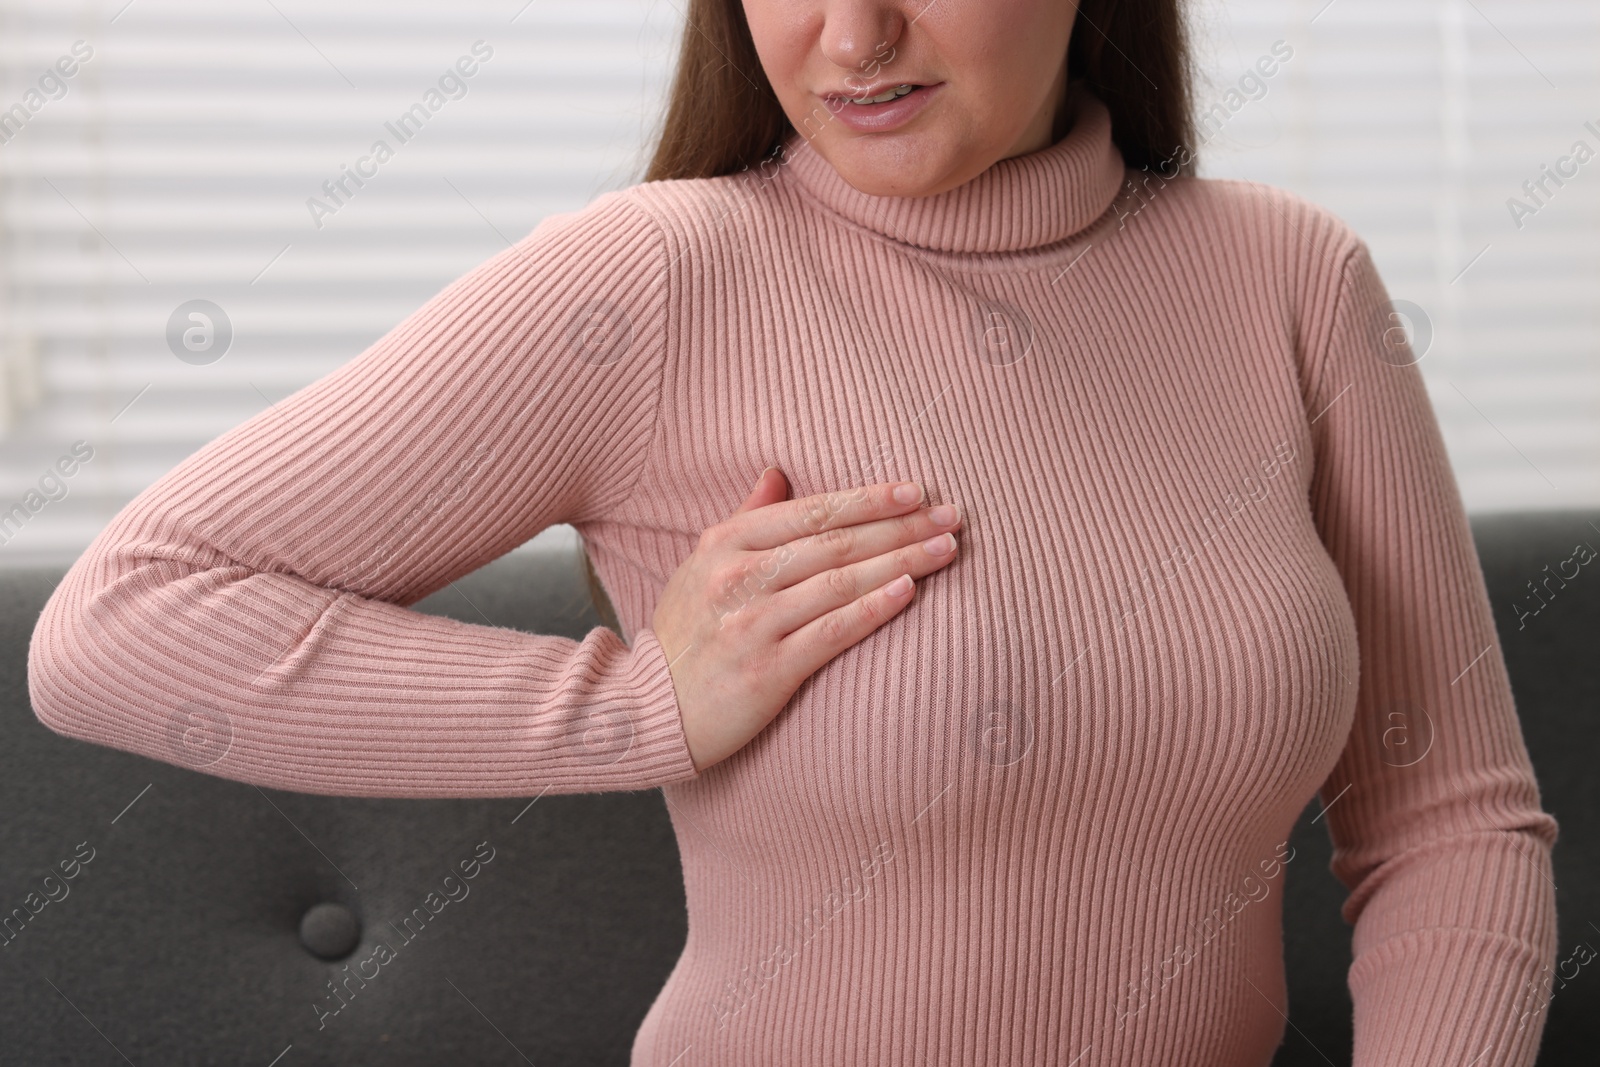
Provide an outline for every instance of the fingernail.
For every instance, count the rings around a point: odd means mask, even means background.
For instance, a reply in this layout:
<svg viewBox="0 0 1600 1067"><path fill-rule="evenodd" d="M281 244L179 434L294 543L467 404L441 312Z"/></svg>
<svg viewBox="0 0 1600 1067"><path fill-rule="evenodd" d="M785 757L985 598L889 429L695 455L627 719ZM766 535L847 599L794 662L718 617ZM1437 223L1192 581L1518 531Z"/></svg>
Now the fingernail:
<svg viewBox="0 0 1600 1067"><path fill-rule="evenodd" d="M941 505L929 510L929 519L937 525L953 525L957 519L957 509L952 505Z"/></svg>
<svg viewBox="0 0 1600 1067"><path fill-rule="evenodd" d="M898 484L893 491L893 496L896 501L902 504L911 504L919 502L922 497L922 489L919 484L912 482Z"/></svg>

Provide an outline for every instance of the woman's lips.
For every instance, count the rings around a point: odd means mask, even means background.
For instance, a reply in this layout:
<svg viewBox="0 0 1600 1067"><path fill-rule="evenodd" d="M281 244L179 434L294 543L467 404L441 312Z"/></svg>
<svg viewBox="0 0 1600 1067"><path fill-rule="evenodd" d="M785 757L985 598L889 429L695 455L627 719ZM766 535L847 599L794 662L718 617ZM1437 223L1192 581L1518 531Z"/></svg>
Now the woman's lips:
<svg viewBox="0 0 1600 1067"><path fill-rule="evenodd" d="M824 99L829 111L851 128L865 132L884 132L905 125L931 101L944 83L914 87L911 92L880 104L858 104L839 96Z"/></svg>

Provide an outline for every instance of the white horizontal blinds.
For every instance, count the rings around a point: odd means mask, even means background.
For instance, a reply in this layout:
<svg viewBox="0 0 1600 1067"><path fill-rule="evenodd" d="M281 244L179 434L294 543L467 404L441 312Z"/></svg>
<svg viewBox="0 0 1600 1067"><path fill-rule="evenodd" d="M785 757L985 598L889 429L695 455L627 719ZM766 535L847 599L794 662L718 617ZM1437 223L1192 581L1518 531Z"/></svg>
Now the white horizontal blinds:
<svg viewBox="0 0 1600 1067"><path fill-rule="evenodd" d="M1197 93L1204 106L1218 102L1278 40L1294 52L1270 77L1248 82L1203 152L1201 174L1255 179L1292 189L1334 210L1367 239L1394 301L1415 304L1431 343L1421 363L1469 511L1593 506L1600 498L1600 165L1600 5L1552 0L1230 0L1199 9L1195 23L1208 82ZM1534 201L1523 187L1565 156L1568 178L1533 186ZM1597 155L1587 164L1571 158L1579 141ZM1516 198L1533 210L1513 212L1506 201Z"/></svg>
<svg viewBox="0 0 1600 1067"><path fill-rule="evenodd" d="M204 0L0 0L0 108L16 103L80 39L91 53L14 131L0 128L0 359L7 421L0 437L0 511L42 485L56 495L15 532L0 524L0 565L73 559L132 496L207 441L352 358L442 288L554 212L578 209L601 192L637 182L676 54L679 11L651 0L458 2L400 5L384 0L218 4ZM169 345L169 318L194 300L216 305L209 321L178 315ZM540 540L571 545L572 530L561 525ZM92 458L57 465L80 440ZM233 336L218 359L225 321Z"/></svg>
<svg viewBox="0 0 1600 1067"><path fill-rule="evenodd" d="M0 525L0 564L71 559L133 494L218 434L361 352L430 296L545 217L638 180L682 25L680 3L610 0L214 4L204 0L0 0L0 108L38 103L18 130L0 124L0 513L41 487L63 498L46 503L8 542ZM1600 159L1552 192L1519 230L1504 204L1586 133L1585 120L1600 124L1600 9L1566 0L1242 0L1193 8L1206 80L1196 93L1216 133L1203 147L1202 174L1249 177L1296 189L1348 219L1369 241L1394 298L1427 310L1433 342L1422 361L1469 509L1587 505L1600 498L1600 368L1595 358ZM233 332L226 355L174 354L186 335L204 341L205 320L189 319L187 303L209 301ZM81 39L93 53L68 77L47 74ZM403 139L386 126L418 105L428 110ZM372 146L383 139L393 154L378 160ZM335 202L322 185L345 181Z"/></svg>

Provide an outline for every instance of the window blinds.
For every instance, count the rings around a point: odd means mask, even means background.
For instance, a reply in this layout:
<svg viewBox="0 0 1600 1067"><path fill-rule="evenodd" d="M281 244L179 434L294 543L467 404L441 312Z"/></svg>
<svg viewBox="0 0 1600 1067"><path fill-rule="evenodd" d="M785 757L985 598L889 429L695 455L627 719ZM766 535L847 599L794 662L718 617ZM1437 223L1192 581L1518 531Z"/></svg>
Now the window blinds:
<svg viewBox="0 0 1600 1067"><path fill-rule="evenodd" d="M1207 78L1197 94L1202 110L1224 98L1276 41L1293 50L1272 77L1257 80L1202 149L1202 175L1257 180L1291 189L1335 211L1366 239L1416 351L1469 512L1592 507L1600 498L1600 162L1560 164L1580 141L1600 153L1600 7L1553 0L1254 0L1196 8L1194 23ZM1542 203L1535 214L1512 211L1507 201L1528 200L1531 180ZM1544 165L1575 172L1563 182L1537 184Z"/></svg>
<svg viewBox="0 0 1600 1067"><path fill-rule="evenodd" d="M207 441L356 355L441 288L528 231L542 218L639 180L670 77L683 17L679 1L459 0L448 5L278 0L223 5L192 0L0 0L0 451L0 513L25 500L46 501L17 528L0 530L0 565L72 560L130 497ZM1202 174L1281 184L1332 208L1366 237L1416 344L1469 509L1574 507L1600 500L1600 373L1594 316L1600 280L1600 161L1574 163L1575 142L1599 143L1600 12L1553 0L1318 0L1314 3L1252 0L1191 8L1201 70ZM556 526L538 542L571 545L572 530Z"/></svg>

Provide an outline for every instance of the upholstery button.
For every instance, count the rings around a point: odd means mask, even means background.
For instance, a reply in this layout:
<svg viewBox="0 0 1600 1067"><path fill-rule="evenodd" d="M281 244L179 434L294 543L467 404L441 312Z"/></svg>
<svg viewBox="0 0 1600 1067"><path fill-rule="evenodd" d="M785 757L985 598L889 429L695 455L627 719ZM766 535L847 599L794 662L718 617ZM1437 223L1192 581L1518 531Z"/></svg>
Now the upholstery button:
<svg viewBox="0 0 1600 1067"><path fill-rule="evenodd" d="M324 902L315 905L308 910L300 922L299 935L304 946L312 953L324 959L337 959L350 953L359 942L360 932L359 922L353 912L342 903Z"/></svg>

